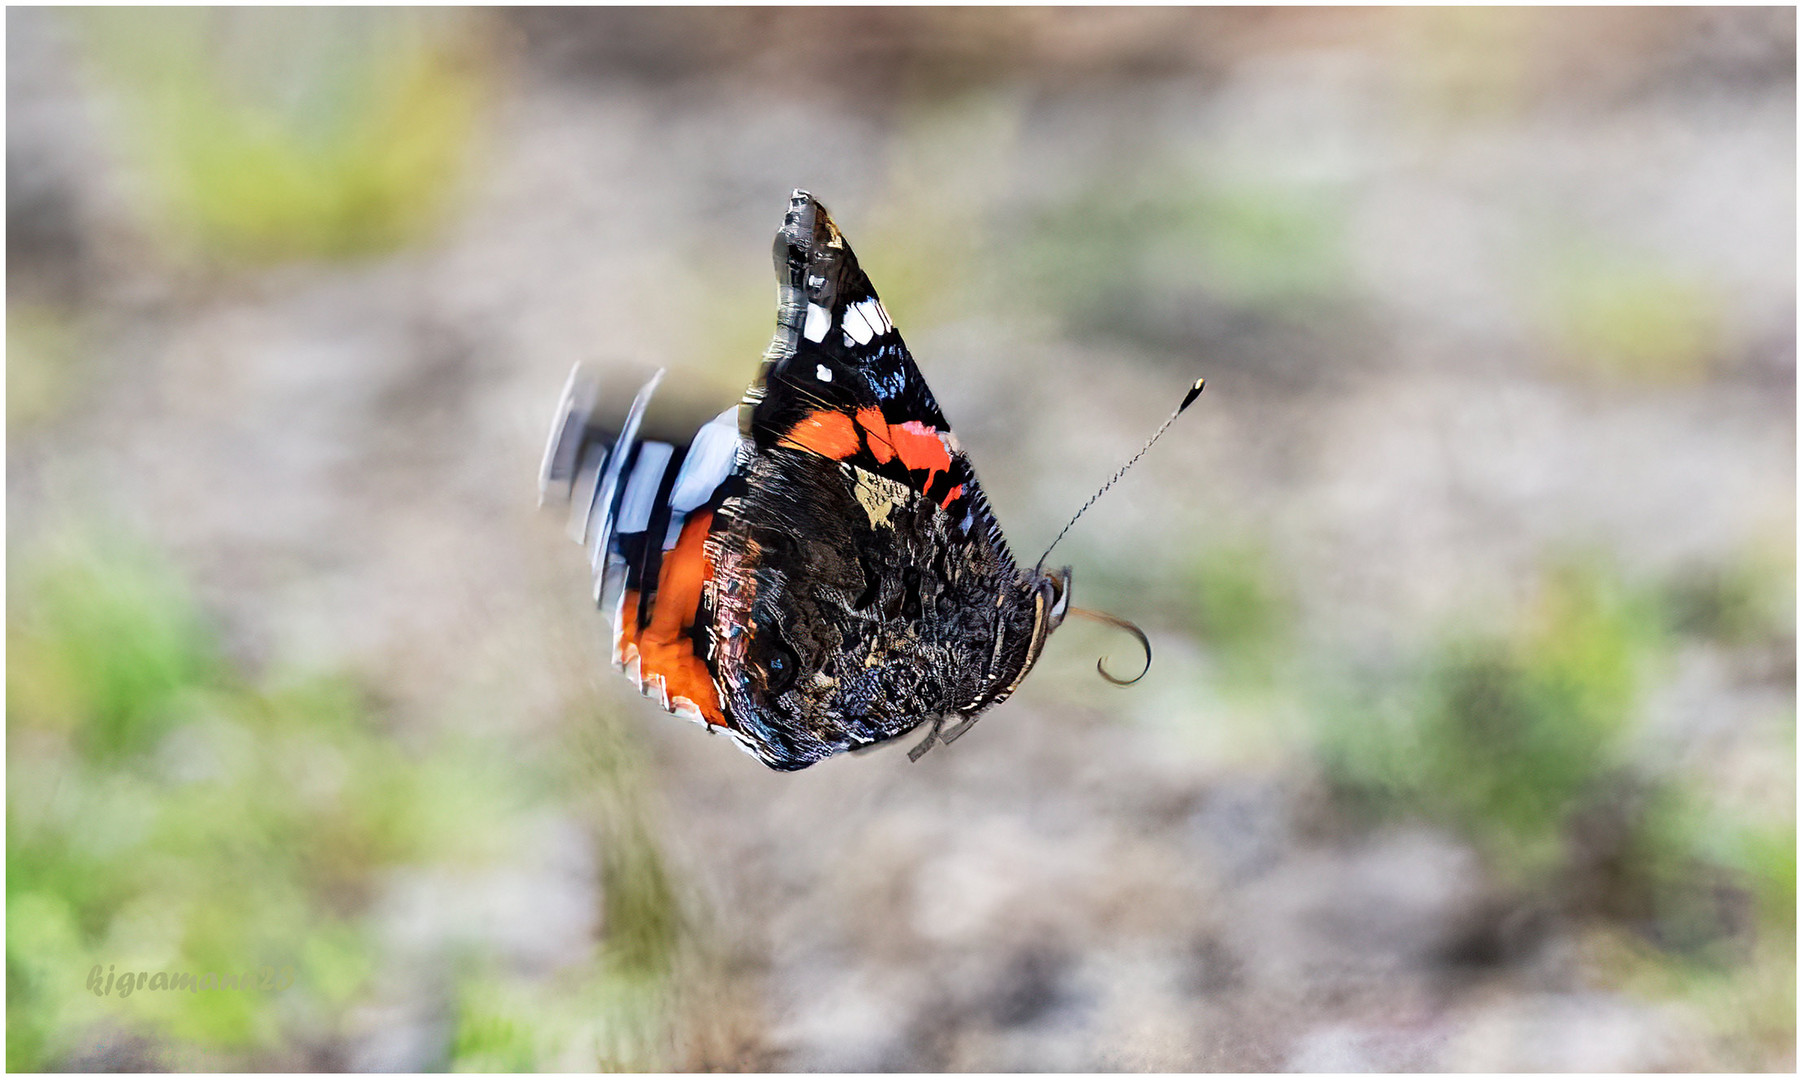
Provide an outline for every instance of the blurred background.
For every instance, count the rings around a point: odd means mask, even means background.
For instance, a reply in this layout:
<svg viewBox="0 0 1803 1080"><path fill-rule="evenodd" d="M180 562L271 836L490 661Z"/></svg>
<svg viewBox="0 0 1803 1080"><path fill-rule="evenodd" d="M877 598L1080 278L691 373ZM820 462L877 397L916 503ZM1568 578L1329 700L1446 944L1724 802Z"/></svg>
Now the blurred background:
<svg viewBox="0 0 1803 1080"><path fill-rule="evenodd" d="M1787 9L13 10L7 11L7 1064L11 1069L1786 1070L1795 1068L1795 12ZM707 416L738 398L775 326L770 243L795 185L832 207L959 432L1018 553L1034 553L1203 374L1209 393L1061 547L1082 602L1140 622L1157 649L1150 675L1128 691L1104 685L1092 662L1132 644L1083 624L1062 629L1019 694L957 744L909 765L901 748L781 776L640 699L606 664L609 631L559 514L534 508L544 427L570 364L588 360L624 393L661 364L666 395ZM289 989L96 995L83 984L94 964L123 971L294 969Z"/></svg>

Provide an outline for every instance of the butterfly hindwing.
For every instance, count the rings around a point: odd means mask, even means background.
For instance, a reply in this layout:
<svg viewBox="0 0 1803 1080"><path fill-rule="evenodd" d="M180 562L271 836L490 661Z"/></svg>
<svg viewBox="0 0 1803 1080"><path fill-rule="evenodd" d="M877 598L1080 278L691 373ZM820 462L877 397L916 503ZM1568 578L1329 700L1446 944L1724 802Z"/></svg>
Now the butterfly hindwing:
<svg viewBox="0 0 1803 1080"><path fill-rule="evenodd" d="M831 754L889 739L978 702L996 681L1003 626L996 597L1012 595L1016 570L991 547L963 537L944 510L907 485L804 449L779 445L756 454L723 503L712 539L716 574L716 672L727 714L767 764L796 769Z"/></svg>
<svg viewBox="0 0 1803 1080"><path fill-rule="evenodd" d="M573 372L559 409L541 475L541 492L568 491L572 500L571 534L588 547L596 605L613 613L613 660L647 694L671 712L723 729L729 726L708 661L712 620L707 596L714 574L707 543L724 487L737 465L740 443L735 412L729 409L687 439L653 437L640 431L640 421L661 373L642 387L623 423L612 427L595 422L596 385L579 370Z"/></svg>

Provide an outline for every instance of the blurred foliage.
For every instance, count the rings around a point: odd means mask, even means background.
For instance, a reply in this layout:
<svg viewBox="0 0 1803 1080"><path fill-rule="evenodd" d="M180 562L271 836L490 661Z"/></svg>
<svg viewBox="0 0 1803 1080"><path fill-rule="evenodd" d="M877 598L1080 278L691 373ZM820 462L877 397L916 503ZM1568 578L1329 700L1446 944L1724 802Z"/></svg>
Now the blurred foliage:
<svg viewBox="0 0 1803 1080"><path fill-rule="evenodd" d="M608 959L623 972L644 977L666 975L681 939L680 903L661 853L642 823L635 821L616 829L603 850L602 878Z"/></svg>
<svg viewBox="0 0 1803 1080"><path fill-rule="evenodd" d="M1541 320L1559 363L1578 374L1631 382L1664 383L1689 382L1703 377L1725 349L1726 314L1721 296L1706 282L1650 257L1632 258L1569 245L1554 256L1536 280Z"/></svg>
<svg viewBox="0 0 1803 1080"><path fill-rule="evenodd" d="M1221 309L1284 322L1307 320L1349 288L1345 206L1331 191L1315 186L1270 182L1254 186L1218 181L1168 167L1147 169L1128 183L1117 181L1090 190L1042 214L1019 249L1021 272L1079 332L1114 335L1162 348L1194 338L1199 317L1232 325Z"/></svg>
<svg viewBox="0 0 1803 1080"><path fill-rule="evenodd" d="M557 793L556 774L518 747L500 748L476 737L442 738L424 750L390 735L358 685L330 674L251 682L222 656L214 633L166 563L126 541L67 536L14 563L8 616L7 1065L28 1071L60 1067L121 1035L143 1035L142 1060L105 1064L162 1067L200 1055L242 1068L280 1061L338 1032L348 1010L367 999L384 952L365 915L390 873L417 865L479 868L505 859L518 847L525 814ZM615 785L612 796L621 823L604 842L608 964L575 966L556 992L542 987L520 1015L535 1032L530 1054L506 1033L511 977L490 958L472 957L457 991L466 1003L447 1054L458 1066L594 1068L597 1046L630 1067L655 1067L668 1024L664 993L679 945L678 894L629 786ZM96 996L83 983L94 965L139 971L234 972L263 967L294 969L293 987L279 992L142 992L128 998ZM588 1033L559 1043L550 1017ZM629 777L633 766L614 755L615 777ZM563 1002L547 1013L537 994Z"/></svg>
<svg viewBox="0 0 1803 1080"><path fill-rule="evenodd" d="M1607 982L1653 1000L1683 999L1693 1004L1708 1023L1722 1068L1764 1072L1794 1055L1796 1010L1796 822L1753 823L1718 818L1694 820L1703 833L1697 839L1718 860L1712 880L1705 865L1700 879L1712 888L1687 890L1693 926L1706 930L1719 921L1722 906L1732 907L1736 892L1723 884L1722 873L1750 890L1755 910L1739 915L1752 923L1733 939L1710 939L1704 949L1673 953L1672 944L1626 928L1596 930L1587 942L1591 967Z"/></svg>
<svg viewBox="0 0 1803 1080"><path fill-rule="evenodd" d="M449 1068L462 1072L573 1070L652 1071L669 1068L677 1053L674 1024L678 971L693 958L688 908L645 814L644 761L620 730L603 717L578 725L566 759L572 764L561 799L588 807L588 817L601 823L602 942L592 959L551 979L526 979L490 964L476 966L461 982L454 1012Z"/></svg>
<svg viewBox="0 0 1803 1080"><path fill-rule="evenodd" d="M173 576L152 557L118 542L89 539L60 549L42 561L27 562L14 584L18 598L9 608L8 711L16 727L39 727L73 737L83 758L102 760L139 756L154 746L178 720L186 691L216 681L219 673L213 641Z"/></svg>
<svg viewBox="0 0 1803 1080"><path fill-rule="evenodd" d="M1610 779L1621 766L1622 737L1635 714L1643 674L1660 645L1648 600L1593 565L1578 563L1556 567L1543 580L1538 601L1518 626L1505 635L1460 634L1422 663L1411 685L1383 687L1325 727L1323 747L1335 777L1353 789L1461 826L1513 873L1533 877L1550 872L1561 854L1564 823L1579 801Z"/></svg>
<svg viewBox="0 0 1803 1080"><path fill-rule="evenodd" d="M177 244L216 256L263 261L302 257L338 257L386 250L416 237L438 220L466 161L488 89L470 17L421 9L339 8L134 9L85 9L78 17L103 80L114 89L133 144L149 164L158 186L166 230Z"/></svg>
<svg viewBox="0 0 1803 1080"><path fill-rule="evenodd" d="M9 440L26 433L58 414L77 389L71 376L79 350L77 329L73 319L52 307L9 298L7 309L6 344L6 419Z"/></svg>
<svg viewBox="0 0 1803 1080"><path fill-rule="evenodd" d="M1733 647L1795 640L1795 562L1788 554L1754 549L1724 562L1690 565L1672 576L1664 585L1664 605L1673 631Z"/></svg>
<svg viewBox="0 0 1803 1080"><path fill-rule="evenodd" d="M661 974L630 971L604 961L560 977L533 979L493 967L459 979L448 1068L457 1072L584 1071L663 1071L676 1053L670 1023L672 1004L669 980Z"/></svg>
<svg viewBox="0 0 1803 1080"><path fill-rule="evenodd" d="M1206 545L1195 558L1194 615L1198 638L1217 655L1220 677L1229 686L1268 686L1294 645L1293 635L1295 618L1293 599L1283 591L1266 548L1253 542Z"/></svg>
<svg viewBox="0 0 1803 1080"><path fill-rule="evenodd" d="M1754 563L1681 575L1665 586L1633 586L1598 558L1556 562L1544 573L1535 600L1506 632L1458 633L1405 676L1373 674L1318 712L1318 747L1329 776L1342 794L1383 814L1420 817L1452 825L1476 842L1507 888L1631 934L1636 946L1617 942L1602 969L1619 971L1624 984L1700 1003L1719 1031L1746 1030L1767 1045L1793 1031L1788 1006L1762 1005L1754 1017L1722 1003L1747 1001L1751 987L1766 987L1773 965L1795 964L1795 819L1726 805L1700 779L1668 764L1651 767L1636 754L1642 700L1673 650L1687 637L1755 645L1790 632L1771 599L1776 581L1770 569Z"/></svg>

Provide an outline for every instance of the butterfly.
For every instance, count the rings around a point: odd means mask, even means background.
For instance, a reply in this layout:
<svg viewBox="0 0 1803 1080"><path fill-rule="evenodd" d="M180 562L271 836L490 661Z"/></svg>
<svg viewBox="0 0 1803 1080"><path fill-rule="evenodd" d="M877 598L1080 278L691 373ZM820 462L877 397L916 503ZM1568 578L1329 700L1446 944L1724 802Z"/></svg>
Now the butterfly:
<svg viewBox="0 0 1803 1080"><path fill-rule="evenodd" d="M799 770L838 753L883 744L927 725L928 734L909 756L955 739L1020 686L1071 609L1071 571L1023 567L1013 555L970 462L864 270L825 207L805 190L794 191L773 249L779 296L776 334L742 400L705 423L687 442L640 436L641 423L662 371L643 386L617 426L596 422L597 385L579 369L572 373L556 412L540 476L541 495L568 495L572 536L588 547L597 604L613 613L613 662L664 708L725 735L774 770Z"/></svg>

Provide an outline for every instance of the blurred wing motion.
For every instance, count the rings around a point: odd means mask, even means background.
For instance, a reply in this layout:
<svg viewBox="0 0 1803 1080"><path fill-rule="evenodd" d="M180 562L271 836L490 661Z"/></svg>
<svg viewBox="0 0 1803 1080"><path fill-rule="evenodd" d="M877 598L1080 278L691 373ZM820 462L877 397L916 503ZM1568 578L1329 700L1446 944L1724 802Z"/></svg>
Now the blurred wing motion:
<svg viewBox="0 0 1803 1080"><path fill-rule="evenodd" d="M541 473L541 494L570 500L569 534L588 551L596 604L613 612L615 663L670 712L717 726L726 722L706 659L708 642L701 606L703 588L713 571L704 549L723 484L734 471L742 444L733 409L729 408L683 443L638 438L639 423L662 374L661 370L638 391L623 421L612 429L595 424L596 383L579 368L572 372L560 404Z"/></svg>
<svg viewBox="0 0 1803 1080"><path fill-rule="evenodd" d="M596 423L596 384L574 372L558 409L541 476L541 492L571 499L571 535L588 547L597 602L614 612L614 661L669 710L725 732L774 769L799 769L838 752L879 743L931 722L927 745L953 737L1019 685L1068 607L1069 571L1047 576L1017 567L969 462L850 247L821 204L797 190L775 244L779 329L742 403L707 422L687 444L639 438L640 420L662 373L647 382L614 426Z"/></svg>

